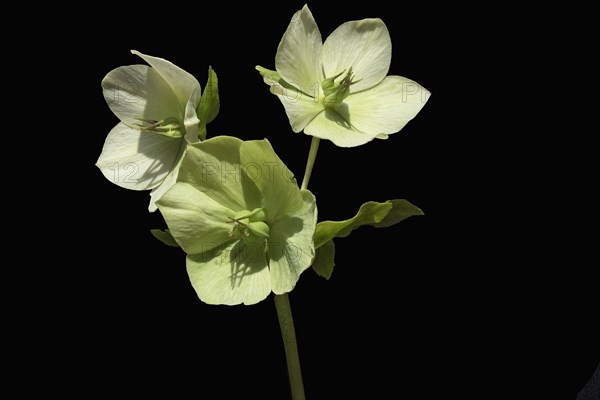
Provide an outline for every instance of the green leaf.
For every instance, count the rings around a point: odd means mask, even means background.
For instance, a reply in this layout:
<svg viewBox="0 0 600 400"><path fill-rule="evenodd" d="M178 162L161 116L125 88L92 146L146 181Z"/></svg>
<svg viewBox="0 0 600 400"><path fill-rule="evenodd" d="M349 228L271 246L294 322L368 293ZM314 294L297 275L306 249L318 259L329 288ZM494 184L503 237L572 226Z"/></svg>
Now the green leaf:
<svg viewBox="0 0 600 400"><path fill-rule="evenodd" d="M392 203L392 208L390 212L386 215L382 221L378 223L373 225L374 226L379 228L388 227L392 225L396 224L411 216L424 215L423 211L411 203L406 200L402 199L395 199L393 200L387 201Z"/></svg>
<svg viewBox="0 0 600 400"><path fill-rule="evenodd" d="M268 80L278 82L281 78L278 72L273 70L270 70L261 66L257 65L255 68L261 75L266 82Z"/></svg>
<svg viewBox="0 0 600 400"><path fill-rule="evenodd" d="M283 87L287 89L291 89L297 91L298 89L288 83L281 77L277 71L267 69L261 66L256 65L255 69L262 75L264 83L271 85L274 83L278 83Z"/></svg>
<svg viewBox="0 0 600 400"><path fill-rule="evenodd" d="M315 236L315 247L319 247L328 241L336 237L345 237L349 235L351 231L363 225L380 223L392 208L392 203L380 203L371 201L363 204L356 215L350 219L342 221L323 221L317 224Z"/></svg>
<svg viewBox="0 0 600 400"><path fill-rule="evenodd" d="M218 115L220 107L220 102L218 88L218 78L211 66L209 66L208 77L206 84L199 103L197 113L200 120L200 124L199 128L201 139L202 140L206 139L206 125L212 121Z"/></svg>
<svg viewBox="0 0 600 400"><path fill-rule="evenodd" d="M165 244L169 246L176 247L180 247L170 233L168 229L164 230L165 231L158 229L152 229L151 232L153 236Z"/></svg>
<svg viewBox="0 0 600 400"><path fill-rule="evenodd" d="M315 258L312 267L315 272L320 276L328 280L331 276L335 265L334 259L335 253L335 246L333 240L329 240L316 250L315 254Z"/></svg>
<svg viewBox="0 0 600 400"><path fill-rule="evenodd" d="M346 237L355 229L363 225L370 225L376 227L387 227L397 223L413 215L423 215L423 212L418 208L405 200L391 200L383 203L371 201L363 204L356 215L350 219L342 221L323 221L317 224L315 235L315 247L318 248L330 240L336 237Z"/></svg>

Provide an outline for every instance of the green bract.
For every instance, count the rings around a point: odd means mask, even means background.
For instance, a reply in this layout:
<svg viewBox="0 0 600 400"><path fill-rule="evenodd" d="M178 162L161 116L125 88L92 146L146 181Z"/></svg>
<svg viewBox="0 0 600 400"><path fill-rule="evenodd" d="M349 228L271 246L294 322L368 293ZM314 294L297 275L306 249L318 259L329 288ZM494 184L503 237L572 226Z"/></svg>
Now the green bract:
<svg viewBox="0 0 600 400"><path fill-rule="evenodd" d="M318 223L316 229L314 238L316 251L315 260L313 264L314 271L319 275L327 279L330 278L334 268L335 246L333 239L347 237L353 230L365 225L369 225L379 228L388 227L398 223L412 216L424 215L418 207L403 199L394 199L382 203L370 201L362 205L356 215L349 219L341 221L323 221ZM158 238L167 244L170 244L164 239Z"/></svg>
<svg viewBox="0 0 600 400"><path fill-rule="evenodd" d="M312 266L314 271L320 276L328 280L332 275L335 264L334 257L335 259L335 247L333 239L326 242L322 245L316 249L315 255L315 259Z"/></svg>
<svg viewBox="0 0 600 400"><path fill-rule="evenodd" d="M399 131L421 110L429 96L429 92L413 80L398 76L387 76L391 60L391 40L386 26L381 19L366 19L346 22L337 28L323 43L320 32L307 5L295 13L278 47L275 62L276 72L257 66L264 80L271 88L271 92L281 100L294 132L304 131L307 135L330 140L340 147L352 147L364 144L376 138L385 139L388 135Z"/></svg>
<svg viewBox="0 0 600 400"><path fill-rule="evenodd" d="M156 211L155 201L176 181L178 166L188 143L198 142L199 119L197 113L201 97L201 88L199 83L192 75L166 60L131 51L146 61L151 66L135 65L119 67L108 73L102 82L103 91L106 102L121 122L112 129L105 142L100 156L96 164L107 178L116 184L127 189L140 190L152 189L149 210Z"/></svg>
<svg viewBox="0 0 600 400"><path fill-rule="evenodd" d="M198 116L200 118L199 133L200 140L205 140L207 134L206 129L206 125L212 121L218 114L220 107L220 100L218 90L218 78L211 66L209 66L208 79L197 110Z"/></svg>
<svg viewBox="0 0 600 400"><path fill-rule="evenodd" d="M231 137L220 136L189 146L182 161L177 182L161 198L157 204L167 223L171 235L187 254L187 270L192 284L201 300L210 304L254 304L266 298L271 291L278 295L293 289L301 273L311 265L315 252L313 239L316 225L317 211L314 196L307 190L300 190L292 174L275 153L268 140L246 141Z"/></svg>

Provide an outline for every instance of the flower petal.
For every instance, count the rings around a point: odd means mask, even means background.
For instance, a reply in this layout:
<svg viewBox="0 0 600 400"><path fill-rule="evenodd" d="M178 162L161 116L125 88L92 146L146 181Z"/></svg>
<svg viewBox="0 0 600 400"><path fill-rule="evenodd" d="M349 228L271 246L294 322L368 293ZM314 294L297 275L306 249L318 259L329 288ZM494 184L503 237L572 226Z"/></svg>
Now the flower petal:
<svg viewBox="0 0 600 400"><path fill-rule="evenodd" d="M157 209L156 201L157 201L176 183L180 166L183 159L183 157L180 157L169 174L165 178L160 185L151 190L150 195L151 196L150 203L148 208L149 212L155 212ZM182 145L186 145L184 141L181 141ZM185 149L181 152L184 153Z"/></svg>
<svg viewBox="0 0 600 400"><path fill-rule="evenodd" d="M175 165L181 155L181 139L167 137L149 132L143 132L129 127L123 123L119 123L111 130L106 139L100 156L96 164L101 170L105 177L121 187L134 190L142 190L151 189L160 185Z"/></svg>
<svg viewBox="0 0 600 400"><path fill-rule="evenodd" d="M234 217L233 211L216 202L207 195L188 183L177 182L156 202L165 220L172 235L186 253L191 254L202 253L213 249L231 240L229 232L233 229L233 225L229 219Z"/></svg>
<svg viewBox="0 0 600 400"><path fill-rule="evenodd" d="M339 26L325 41L323 48L322 60L325 77L332 77L351 67L357 82L351 86L351 93L367 89L379 83L387 75L391 60L391 40L386 26L381 19L370 18L356 21L349 21ZM343 79L343 75L337 79Z"/></svg>
<svg viewBox="0 0 600 400"><path fill-rule="evenodd" d="M199 142L198 132L200 120L199 120L196 109L197 106L193 102L195 95L193 92L186 105L185 111L184 122L185 132L186 130L185 138L188 143L195 143Z"/></svg>
<svg viewBox="0 0 600 400"><path fill-rule="evenodd" d="M164 59L143 54L137 51L133 50L131 52L139 56L155 69L171 88L177 97L181 108L181 116L183 116L185 111L185 106L190 98L195 108L198 105L201 93L201 86L195 77L179 67Z"/></svg>
<svg viewBox="0 0 600 400"><path fill-rule="evenodd" d="M186 261L188 274L191 282L200 299L209 304L217 304L234 305L242 303L248 305L257 303L265 299L271 291L270 277L264 250L252 244L248 245L241 241L236 241L219 247L211 251L200 254L188 255Z"/></svg>
<svg viewBox="0 0 600 400"><path fill-rule="evenodd" d="M110 108L121 121L128 125L139 124L139 118L158 121L170 117L180 117L181 113L179 109L177 97L165 80L153 69L145 65L132 65L117 68L108 73L102 81L103 93L106 101Z"/></svg>
<svg viewBox="0 0 600 400"><path fill-rule="evenodd" d="M265 208L267 216L267 223L269 224L275 221L281 216L298 210L302 207L303 202L297 182L292 173L274 151L270 143L267 139L242 142L240 149L240 159L242 166L242 171L247 178L255 184L262 194L262 204L258 206Z"/></svg>
<svg viewBox="0 0 600 400"><path fill-rule="evenodd" d="M373 140L373 137L357 130L337 112L335 110L327 109L318 115L305 127L304 132L309 135L324 139L330 140L336 145L340 147L353 147L361 145Z"/></svg>
<svg viewBox="0 0 600 400"><path fill-rule="evenodd" d="M294 14L289 25L278 46L275 61L276 70L286 82L308 95L313 96L320 93L322 77L321 66L322 41L320 32L309 8L306 4L302 9Z"/></svg>
<svg viewBox="0 0 600 400"><path fill-rule="evenodd" d="M305 95L292 88L286 88L279 84L280 83L273 82L271 86L271 93L276 94L284 107L293 131L297 133L302 131L310 121L324 109L322 104L311 97Z"/></svg>
<svg viewBox="0 0 600 400"><path fill-rule="evenodd" d="M189 145L181 165L178 180L192 185L206 194L218 203L234 211L251 210L261 206L261 195L255 184L243 176L240 158L240 147L243 141L234 137L218 136L193 145Z"/></svg>
<svg viewBox="0 0 600 400"><path fill-rule="evenodd" d="M315 253L313 237L315 231L317 216L316 201L314 196L307 190L302 190L303 207L295 213L284 217L272 224L268 241L269 264L270 268L272 290L276 294L287 293L293 289L301 273L311 266Z"/></svg>
<svg viewBox="0 0 600 400"><path fill-rule="evenodd" d="M391 134L399 131L422 109L429 97L430 93L416 82L400 76L387 76L381 83L370 89L359 93L352 94L345 99L346 107L338 111L357 129L372 136Z"/></svg>

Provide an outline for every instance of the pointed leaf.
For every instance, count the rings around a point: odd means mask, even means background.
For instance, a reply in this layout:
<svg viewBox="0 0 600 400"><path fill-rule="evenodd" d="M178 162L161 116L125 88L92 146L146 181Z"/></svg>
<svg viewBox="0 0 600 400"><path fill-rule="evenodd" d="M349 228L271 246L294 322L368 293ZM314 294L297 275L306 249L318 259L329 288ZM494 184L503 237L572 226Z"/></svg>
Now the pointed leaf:
<svg viewBox="0 0 600 400"><path fill-rule="evenodd" d="M268 69L258 65L254 68L262 75L264 81L269 84L269 83L273 81L278 82L282 79L277 71L271 70Z"/></svg>
<svg viewBox="0 0 600 400"><path fill-rule="evenodd" d="M406 200L402 199L395 199L393 200L387 201L392 203L392 208L390 212L386 215L382 221L376 224L372 225L379 228L388 227L395 224L400 222L409 217L412 216L424 215L423 211L411 203Z"/></svg>
<svg viewBox="0 0 600 400"><path fill-rule="evenodd" d="M299 91L298 89L288 83L281 77L277 71L268 69L258 65L254 68L262 75L264 83L271 86L275 84L280 84L283 88L293 90L294 93ZM273 88L274 94L281 94L276 92ZM290 97L295 98L293 94Z"/></svg>
<svg viewBox="0 0 600 400"><path fill-rule="evenodd" d="M202 94L198 108L198 116L200 120L200 126L199 128L202 141L206 138L206 125L212 121L218 115L220 107L220 101L218 89L218 78L211 66L209 66L208 77L204 92Z"/></svg>
<svg viewBox="0 0 600 400"><path fill-rule="evenodd" d="M176 247L180 247L170 233L168 229L164 230L165 231L158 229L152 229L151 232L154 237L159 240L165 244L169 246Z"/></svg>
<svg viewBox="0 0 600 400"><path fill-rule="evenodd" d="M362 225L380 223L392 208L392 203L381 203L370 201L362 205L356 215L350 219L342 221L323 221L317 224L315 236L315 247L319 247L328 241L336 237L345 237L349 235L353 229L355 229Z"/></svg>
<svg viewBox="0 0 600 400"><path fill-rule="evenodd" d="M355 229L363 225L371 225L375 227L387 227L397 223L413 215L423 215L423 212L418 208L405 200L391 200L383 203L371 201L363 204L356 215L350 219L342 221L323 221L317 224L315 235L315 247L318 248L330 240L336 237L346 237Z"/></svg>
<svg viewBox="0 0 600 400"><path fill-rule="evenodd" d="M320 276L328 280L331 276L335 265L334 259L335 253L335 246L333 240L329 240L316 250L315 257L312 267L315 272Z"/></svg>

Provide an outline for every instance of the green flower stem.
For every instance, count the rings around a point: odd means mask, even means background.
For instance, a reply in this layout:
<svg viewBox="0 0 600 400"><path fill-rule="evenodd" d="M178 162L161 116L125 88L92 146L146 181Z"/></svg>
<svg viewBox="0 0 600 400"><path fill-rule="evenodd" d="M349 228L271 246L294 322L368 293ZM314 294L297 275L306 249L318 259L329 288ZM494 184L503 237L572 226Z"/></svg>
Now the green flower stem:
<svg viewBox="0 0 600 400"><path fill-rule="evenodd" d="M313 136L312 139L307 162L305 172L301 186L301 189L307 189L308 185L311 175L314 163L315 162L320 140L319 138Z"/></svg>
<svg viewBox="0 0 600 400"><path fill-rule="evenodd" d="M288 294L286 293L274 296L278 318L286 355L288 374L290 382L292 397L293 400L305 400L304 388L295 332L293 320Z"/></svg>
<svg viewBox="0 0 600 400"><path fill-rule="evenodd" d="M198 136L200 141L202 141L206 140L207 136L207 130L205 125L200 125L202 126L199 126Z"/></svg>
<svg viewBox="0 0 600 400"><path fill-rule="evenodd" d="M292 314L288 294L274 295L274 299L286 355L287 366L293 400L305 400L304 390L299 356ZM303 180L301 185L301 189L306 189L308 185L320 142L319 138L313 137L312 140Z"/></svg>

